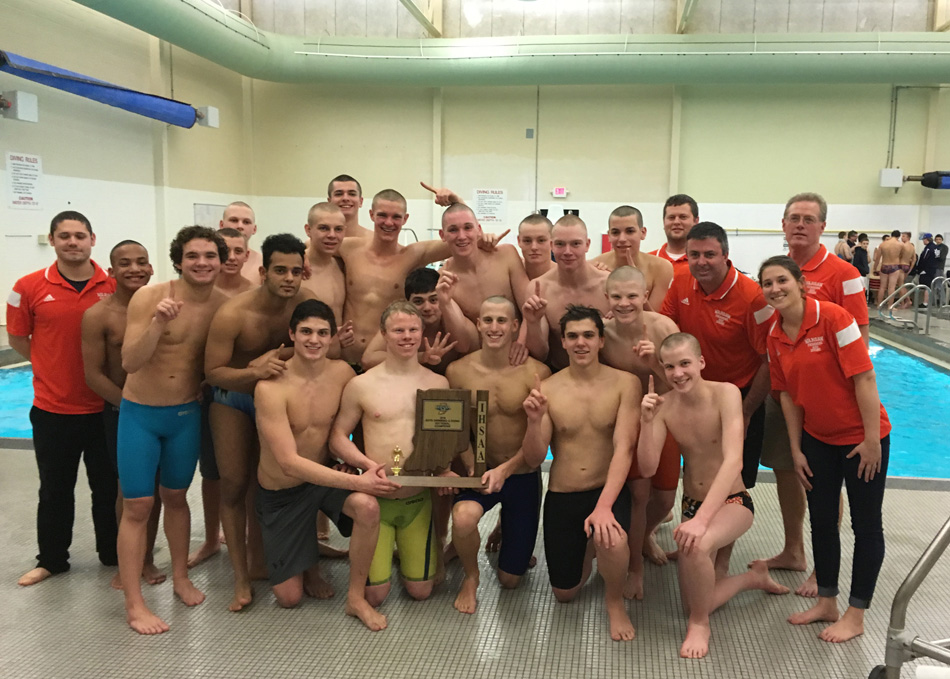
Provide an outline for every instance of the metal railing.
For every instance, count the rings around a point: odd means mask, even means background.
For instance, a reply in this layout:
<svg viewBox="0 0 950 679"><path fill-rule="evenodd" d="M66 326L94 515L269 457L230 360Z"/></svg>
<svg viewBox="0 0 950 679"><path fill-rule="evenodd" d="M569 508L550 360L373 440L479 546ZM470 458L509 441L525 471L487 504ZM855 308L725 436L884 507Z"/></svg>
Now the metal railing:
<svg viewBox="0 0 950 679"><path fill-rule="evenodd" d="M931 319L935 316L939 318L946 316L950 320L950 279L944 276L939 276L933 280L930 286L916 283L912 281L906 282L886 297L878 306L878 315L881 320L894 324L905 330L921 331L920 314L924 314L923 334L930 334ZM913 319L897 318L893 311L910 298L913 312ZM926 306L922 307L920 303L927 299ZM921 298L921 293L926 293L930 296Z"/></svg>

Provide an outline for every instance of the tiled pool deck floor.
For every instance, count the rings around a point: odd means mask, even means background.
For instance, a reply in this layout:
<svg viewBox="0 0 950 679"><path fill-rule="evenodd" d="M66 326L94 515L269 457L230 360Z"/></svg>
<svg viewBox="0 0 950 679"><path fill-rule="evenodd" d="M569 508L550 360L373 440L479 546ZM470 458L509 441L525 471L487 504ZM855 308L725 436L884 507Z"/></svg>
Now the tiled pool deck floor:
<svg viewBox="0 0 950 679"><path fill-rule="evenodd" d="M124 623L121 594L108 588L114 571L99 565L94 552L85 479L79 478L72 571L30 588L18 588L15 580L34 564L37 477L30 451L0 449L0 508L4 529L0 534L0 676L17 678L208 677L331 677L548 678L617 677L710 678L799 677L842 678L864 677L883 659L890 604L897 587L950 513L950 492L889 488L885 502L887 555L864 637L839 646L817 640L818 626L791 627L785 617L808 603L793 594L779 598L758 592L744 593L714 615L711 656L701 661L682 661L676 656L684 629L674 566L646 568L646 600L629 606L639 637L626 645L609 641L602 600L603 582L595 575L574 604L557 604L550 593L540 541L535 551L540 561L518 591L501 592L490 572L496 558L482 554L481 606L474 616L462 616L451 607L462 573L457 563L449 566L447 580L427 602L410 601L397 585L383 607L391 628L372 634L342 612L347 563L326 561L328 577L339 593L330 601L305 600L297 610L279 610L265 583L258 583L258 601L244 613L229 614L230 567L224 552L192 571L194 580L209 596L204 604L192 610L173 600L170 582L146 590L148 600L173 628L158 638L137 637ZM929 641L950 637L950 559L947 555L927 579L910 608L907 627ZM756 525L735 547L732 570L779 550L782 533L774 485L762 482L755 490ZM842 591L848 590L853 542L848 529L843 530ZM197 482L191 492L193 547L203 533ZM795 588L805 574L778 572L776 579ZM168 550L160 536L156 562L168 570ZM483 520L483 536L494 522L494 512ZM670 545L670 528L661 528L661 540ZM913 677L913 665L906 665L902 677Z"/></svg>

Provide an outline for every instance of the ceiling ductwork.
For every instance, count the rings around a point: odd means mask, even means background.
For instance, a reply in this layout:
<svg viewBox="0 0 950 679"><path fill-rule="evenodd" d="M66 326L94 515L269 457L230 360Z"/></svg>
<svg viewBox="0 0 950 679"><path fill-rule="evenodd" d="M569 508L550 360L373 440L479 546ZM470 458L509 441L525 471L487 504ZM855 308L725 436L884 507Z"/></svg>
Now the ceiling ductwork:
<svg viewBox="0 0 950 679"><path fill-rule="evenodd" d="M264 80L287 83L366 84L437 87L444 86L594 84L674 84L877 83L936 84L950 80L950 35L943 33L857 33L841 34L548 36L511 38L435 39L301 38L261 31L242 18L205 0L74 0L82 4L243 75Z"/></svg>

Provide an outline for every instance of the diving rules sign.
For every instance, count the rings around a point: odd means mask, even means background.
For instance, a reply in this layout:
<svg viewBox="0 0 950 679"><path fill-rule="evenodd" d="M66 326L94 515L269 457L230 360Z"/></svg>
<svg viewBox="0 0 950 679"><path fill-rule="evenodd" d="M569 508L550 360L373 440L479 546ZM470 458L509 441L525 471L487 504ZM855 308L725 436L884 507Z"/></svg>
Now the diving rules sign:
<svg viewBox="0 0 950 679"><path fill-rule="evenodd" d="M41 209L42 160L39 156L21 153L7 152L6 157L6 178L8 202L8 206L13 209L22 209L37 210Z"/></svg>

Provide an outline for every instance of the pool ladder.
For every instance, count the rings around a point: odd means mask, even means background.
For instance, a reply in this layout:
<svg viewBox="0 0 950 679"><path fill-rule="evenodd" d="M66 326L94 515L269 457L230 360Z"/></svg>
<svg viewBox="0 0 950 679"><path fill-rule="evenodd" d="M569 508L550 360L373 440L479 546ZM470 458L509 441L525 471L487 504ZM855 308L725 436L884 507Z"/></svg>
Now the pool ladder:
<svg viewBox="0 0 950 679"><path fill-rule="evenodd" d="M930 330L931 318L935 315L939 318L945 315L950 319L950 279L944 276L938 276L929 286L912 282L906 282L885 298L878 306L879 318L886 322L898 325L902 329L920 332L921 327L918 320L921 313L919 305L921 301L921 292L929 292L929 300L925 310L924 326L923 330L924 334L929 334ZM912 297L913 319L911 320L895 317L893 309Z"/></svg>

